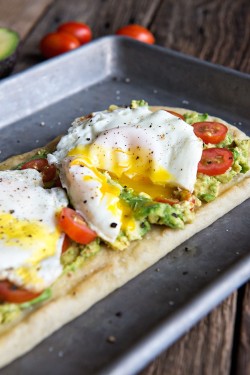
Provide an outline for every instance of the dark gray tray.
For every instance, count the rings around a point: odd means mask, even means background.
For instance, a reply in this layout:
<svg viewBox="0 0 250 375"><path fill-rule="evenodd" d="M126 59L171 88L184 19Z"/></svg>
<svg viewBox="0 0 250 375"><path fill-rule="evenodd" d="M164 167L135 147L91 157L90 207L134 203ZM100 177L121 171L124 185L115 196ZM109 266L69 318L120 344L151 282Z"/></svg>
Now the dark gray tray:
<svg viewBox="0 0 250 375"><path fill-rule="evenodd" d="M18 359L0 371L0 375L15 374L100 374L125 375L134 374L179 337L223 299L248 279L250 272L249 242L250 238L250 201L248 200L212 225L187 241L145 272L95 305L90 310L49 337L28 354ZM72 120L83 113L104 109L110 104L129 104L131 99L145 99L152 105L172 105L203 111L222 117L250 134L250 108L248 100L250 89L250 76L217 66L156 46L148 46L131 40L114 37L106 37L61 57L54 59L1 82L0 87L0 117L1 137L0 141L1 159L41 146L66 130ZM115 343L111 344L106 340L111 335L116 337Z"/></svg>

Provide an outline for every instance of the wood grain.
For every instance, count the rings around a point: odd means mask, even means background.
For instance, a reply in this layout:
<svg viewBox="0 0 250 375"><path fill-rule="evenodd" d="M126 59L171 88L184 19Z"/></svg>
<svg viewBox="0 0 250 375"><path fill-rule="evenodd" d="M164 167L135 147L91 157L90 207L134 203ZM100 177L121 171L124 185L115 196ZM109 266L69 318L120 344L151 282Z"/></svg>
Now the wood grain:
<svg viewBox="0 0 250 375"><path fill-rule="evenodd" d="M189 54L211 62L219 64L250 73L250 4L249 0L237 0L239 1L226 0L222 1L218 0L194 0L190 1L182 0L177 1L173 0L163 0L160 8L155 18L152 23L151 28L155 35L158 44Z"/></svg>
<svg viewBox="0 0 250 375"><path fill-rule="evenodd" d="M22 40L23 40L37 22L42 15L47 10L49 5L53 3L54 0L41 0L37 1L25 0L20 1L14 0L8 1L4 0L0 0L0 26L10 28L18 32Z"/></svg>
<svg viewBox="0 0 250 375"><path fill-rule="evenodd" d="M182 0L157 0L153 2L149 0L136 1L131 0L118 2L114 0L94 0L90 2L78 0L54 0L53 4L44 15L40 10L39 20L24 44L16 71L19 71L42 61L39 49L39 43L43 35L56 29L59 23L74 19L89 24L93 31L94 38L112 34L121 26L130 23L139 23L149 28L156 35L156 43L197 57L202 59L240 70L244 72L250 72L250 0L240 0L236 1L228 0L223 1L217 0L210 1L204 0L194 0L190 1ZM32 19L28 5L21 10L19 5L19 14L22 14L21 20ZM44 0L40 3L47 2L52 3L52 0ZM25 0L26 4L35 2ZM11 0L18 4L18 0Z"/></svg>
<svg viewBox="0 0 250 375"><path fill-rule="evenodd" d="M125 24L133 22L140 23L147 27L154 14L161 0L154 1L144 0L139 2L129 1L123 1L118 4L116 0L95 0L90 2L86 0L85 1L77 0L56 0L53 4L39 21L34 29L25 41L20 56L19 61L16 67L15 72L23 70L33 65L42 61L42 58L39 49L39 43L41 39L45 34L56 30L59 24L71 20L81 21L88 24L93 31L93 37L95 38L106 35L112 34L120 27Z"/></svg>
<svg viewBox="0 0 250 375"><path fill-rule="evenodd" d="M238 309L238 314L239 324L235 339L235 349L236 359L233 365L233 369L232 373L238 375L250 374L250 362L249 358L250 348L250 284L249 282L243 290L243 297L241 301L242 306L238 306L239 310Z"/></svg>
<svg viewBox="0 0 250 375"><path fill-rule="evenodd" d="M188 333L144 370L139 375L218 375L225 375L230 374L231 356L233 342L234 324L236 310L237 292L235 292L205 318Z"/></svg>

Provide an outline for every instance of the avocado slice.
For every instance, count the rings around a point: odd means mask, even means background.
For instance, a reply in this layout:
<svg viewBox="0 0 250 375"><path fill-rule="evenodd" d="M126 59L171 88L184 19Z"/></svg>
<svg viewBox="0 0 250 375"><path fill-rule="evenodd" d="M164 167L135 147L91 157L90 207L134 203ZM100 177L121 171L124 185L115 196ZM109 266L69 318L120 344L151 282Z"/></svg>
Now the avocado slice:
<svg viewBox="0 0 250 375"><path fill-rule="evenodd" d="M9 73L10 74L13 69L16 62L17 56L18 47L20 42L20 38L17 32L14 31L6 28L0 28L0 78L6 77Z"/></svg>

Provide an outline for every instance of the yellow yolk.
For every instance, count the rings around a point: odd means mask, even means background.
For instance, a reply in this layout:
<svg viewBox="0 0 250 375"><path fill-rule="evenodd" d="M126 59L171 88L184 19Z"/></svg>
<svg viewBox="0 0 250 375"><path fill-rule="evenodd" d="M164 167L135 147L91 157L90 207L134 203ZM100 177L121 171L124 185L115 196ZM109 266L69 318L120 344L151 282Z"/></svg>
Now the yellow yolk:
<svg viewBox="0 0 250 375"><path fill-rule="evenodd" d="M15 246L18 244L19 247L25 249L34 247L38 249L32 256L32 262L38 262L48 256L53 255L55 250L56 244L60 235L59 229L52 233L48 233L48 229L47 226L39 222L31 222L24 220L19 220L10 214L6 213L0 213L0 240L4 242L6 246Z"/></svg>
<svg viewBox="0 0 250 375"><path fill-rule="evenodd" d="M80 156L75 160L81 160L81 163L91 169L95 168L95 174L97 170L108 171L113 178L118 180L121 185L133 188L134 191L139 193L144 192L154 198L158 196L171 196L172 189L170 187L166 187L167 182L173 177L169 172L160 166L155 164L151 154L141 148L131 148L129 152L126 152L118 148L116 149L111 149L97 145L87 145L83 146L80 145L68 152L68 156ZM104 182L104 190L106 185Z"/></svg>
<svg viewBox="0 0 250 375"><path fill-rule="evenodd" d="M91 181L91 180L99 182L101 186L100 191L104 197L104 194L107 199L108 199L108 209L114 214L116 213L118 209L117 204L118 198L120 194L120 190L121 191L119 187L110 183L106 176L102 173L96 168L88 163L84 157L81 156L71 161L70 166L79 165L83 165L88 167L94 174L93 176L87 175L83 176L83 181Z"/></svg>
<svg viewBox="0 0 250 375"><path fill-rule="evenodd" d="M43 280L38 276L37 269L37 265L43 260L54 255L55 249L60 235L60 231L56 229L54 232L49 232L48 227L42 223L34 221L30 222L27 220L20 220L16 218L11 214L7 213L0 213L0 240L4 245L6 247L18 247L21 251L22 249L26 252L29 250L30 254L28 258L29 266L21 266L16 269L16 273L22 280L25 283L29 282L31 279L33 283L39 283Z"/></svg>
<svg viewBox="0 0 250 375"><path fill-rule="evenodd" d="M127 152L120 149L108 148L93 144L84 146L80 145L68 152L68 156L76 158L69 165L84 165L94 172L94 176L84 176L82 180L87 181L92 179L98 181L101 185L100 191L108 200L107 208L115 217L120 209L122 213L121 218L121 230L125 229L131 231L135 230L136 222L133 217L133 213L129 206L119 200L120 191L119 187L111 184L105 175L100 171L108 171L113 180L117 180L120 185L130 187L137 193L143 192L149 195L153 199L160 196L171 197L172 188L165 184L172 176L160 166L155 165L151 154L140 147L134 148Z"/></svg>
<svg viewBox="0 0 250 375"><path fill-rule="evenodd" d="M94 176L87 175L83 176L83 181L89 181L93 180L98 181L101 185L100 192L108 199L107 208L111 212L115 217L120 209L122 213L121 220L121 229L124 230L125 228L133 231L136 226L132 211L128 205L119 200L119 196L121 192L121 190L118 186L111 183L104 174L91 164L89 158L81 155L81 156L76 158L71 161L70 166L77 165L86 165L93 173L94 171ZM124 181L131 180L124 175L119 179L119 183L123 184ZM70 156L72 156L74 152L70 151ZM124 185L129 185L124 183ZM140 188L138 184L138 189Z"/></svg>
<svg viewBox="0 0 250 375"><path fill-rule="evenodd" d="M42 175L36 169L25 169L23 170L16 170L0 171L0 257L0 280L8 280L15 285L34 292L41 292L52 284L61 274L63 270L60 259L64 235L57 224L56 215L62 208L67 206L68 200L63 190L59 188L43 189Z"/></svg>
<svg viewBox="0 0 250 375"><path fill-rule="evenodd" d="M123 230L134 231L136 227L136 222L133 216L133 213L130 207L126 204L119 201L118 206L121 210L122 211L121 224L121 229Z"/></svg>
<svg viewBox="0 0 250 375"><path fill-rule="evenodd" d="M151 180L147 177L140 176L136 176L132 178L130 178L125 175L124 175L119 178L119 182L122 186L126 186L133 189L135 192L139 194L139 193L143 192L147 194L153 199L160 196L169 197L171 197L172 191L174 189L170 188L172 187L153 184Z"/></svg>
<svg viewBox="0 0 250 375"><path fill-rule="evenodd" d="M137 229L138 221L134 221L132 214L121 198L122 188L126 186L132 189L137 194L144 194L156 201L158 197L172 198L174 189L181 188L192 192L196 181L197 169L202 153L202 141L195 136L192 126L163 110L153 112L146 106L133 109L129 108L120 108L110 111L103 111L94 113L91 119L76 119L66 135L60 141L55 152L48 156L49 162L59 165L63 187L67 189L73 207L81 213L91 228L104 240L111 244L115 242L119 235L122 228L130 226ZM73 166L69 163L76 159L81 160L82 166ZM118 184L118 192L113 190L110 186Z"/></svg>
<svg viewBox="0 0 250 375"><path fill-rule="evenodd" d="M94 172L94 176L92 176L88 175L83 177L83 180L86 181L94 180L99 182L101 185L101 192L104 194L108 193L109 194L118 197L120 194L120 189L116 186L111 184L103 173L99 172L98 169L91 165L87 165L85 158L79 157L70 162L70 166L77 165L82 165L86 166L91 170Z"/></svg>

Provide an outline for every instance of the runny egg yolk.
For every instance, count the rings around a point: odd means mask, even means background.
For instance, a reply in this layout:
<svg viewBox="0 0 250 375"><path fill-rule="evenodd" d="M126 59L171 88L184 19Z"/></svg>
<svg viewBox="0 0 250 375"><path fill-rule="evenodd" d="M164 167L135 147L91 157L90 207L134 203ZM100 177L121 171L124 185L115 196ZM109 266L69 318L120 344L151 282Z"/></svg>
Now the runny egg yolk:
<svg viewBox="0 0 250 375"><path fill-rule="evenodd" d="M131 231L135 229L136 225L135 221L132 214L132 210L130 208L127 204L122 202L119 198L121 192L121 188L116 184L112 184L105 174L104 174L95 167L93 167L90 163L88 159L86 163L86 158L81 156L76 158L71 161L70 166L77 165L85 165L93 172L93 176L88 175L83 176L83 181L87 181L91 182L91 180L100 182L100 191L103 197L107 198L107 207L114 217L118 217L121 221L121 229L130 229Z"/></svg>
<svg viewBox="0 0 250 375"><path fill-rule="evenodd" d="M22 220L17 219L11 214L2 212L0 215L0 243L2 243L5 248L12 247L17 247L21 250L23 249L25 258L27 259L28 266L21 266L16 269L16 273L21 279L24 284L31 280L34 283L38 284L42 281L37 272L38 270L37 265L43 260L54 255L58 240L60 236L60 232L57 228L53 233L47 226L41 222Z"/></svg>
<svg viewBox="0 0 250 375"><path fill-rule="evenodd" d="M132 232L135 230L136 226L136 222L133 216L133 213L131 209L128 205L124 203L120 200L118 204L118 206L121 210L122 211L121 222L121 229L124 230L126 229L128 232Z"/></svg>
<svg viewBox="0 0 250 375"><path fill-rule="evenodd" d="M83 164L90 168L96 167L94 168L104 171L108 171L112 177L112 178L117 179L120 184L131 188L138 193L143 192L149 195L153 199L159 196L171 196L172 188L166 185L169 180L174 177L165 169L156 163L153 157L153 152L144 149L138 146L127 151L117 148L109 148L94 144L82 146L80 145L73 149L68 154L68 156L78 156L82 159Z"/></svg>

